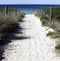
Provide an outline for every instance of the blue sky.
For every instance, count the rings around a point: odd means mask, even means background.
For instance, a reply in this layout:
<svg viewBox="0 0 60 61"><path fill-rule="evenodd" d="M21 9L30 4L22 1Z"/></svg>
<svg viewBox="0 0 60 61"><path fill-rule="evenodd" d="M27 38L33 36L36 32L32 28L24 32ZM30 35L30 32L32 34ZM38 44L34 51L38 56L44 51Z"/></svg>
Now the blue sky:
<svg viewBox="0 0 60 61"><path fill-rule="evenodd" d="M56 4L60 5L60 0L0 0L0 4Z"/></svg>

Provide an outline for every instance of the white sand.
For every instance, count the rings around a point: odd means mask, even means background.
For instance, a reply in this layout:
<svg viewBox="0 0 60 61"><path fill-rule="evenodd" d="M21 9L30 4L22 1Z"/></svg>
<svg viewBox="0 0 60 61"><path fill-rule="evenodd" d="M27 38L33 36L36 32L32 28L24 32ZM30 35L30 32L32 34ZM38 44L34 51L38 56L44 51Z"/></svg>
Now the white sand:
<svg viewBox="0 0 60 61"><path fill-rule="evenodd" d="M3 56L6 58L1 61L60 61L59 57L56 57L56 54L54 52L55 41L54 40L49 38L50 37L46 37L46 33L49 31L51 31L51 29L46 31L46 28L44 27L42 27L40 20L38 17L34 16L34 14L27 14L23 20L27 22L25 22L21 23L21 26L25 28L29 28L28 29L24 29L22 32L24 33L22 34L14 34L17 36L29 36L32 38L20 40L12 40L12 42L8 44L8 47L7 45Z"/></svg>

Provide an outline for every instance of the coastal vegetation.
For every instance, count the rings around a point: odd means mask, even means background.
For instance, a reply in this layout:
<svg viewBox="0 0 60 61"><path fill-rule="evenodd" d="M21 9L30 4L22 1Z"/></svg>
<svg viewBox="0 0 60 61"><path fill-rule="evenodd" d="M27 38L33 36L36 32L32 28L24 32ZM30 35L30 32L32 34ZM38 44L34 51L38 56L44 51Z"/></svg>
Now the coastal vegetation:
<svg viewBox="0 0 60 61"><path fill-rule="evenodd" d="M51 38L56 39L58 40L58 43L57 42L55 47L56 49L60 49L60 44L59 41L60 41L60 7L52 7L52 16L51 16L52 20L50 21L50 8L41 9L41 10L39 10L36 12L36 16L38 16L40 19L41 20L43 26L47 26L51 28L54 29L54 32L49 32L49 33L47 33L47 36L50 36ZM59 43L59 44L58 43Z"/></svg>
<svg viewBox="0 0 60 61"><path fill-rule="evenodd" d="M19 25L18 22L21 21L22 21L23 16L24 18L25 13L21 12L22 11L17 10L17 13L15 9L8 9L7 13L6 14L5 16L5 10L0 8L0 45L4 44L6 42L5 39L7 39L8 34L10 34L10 33L15 31L15 30L18 26Z"/></svg>

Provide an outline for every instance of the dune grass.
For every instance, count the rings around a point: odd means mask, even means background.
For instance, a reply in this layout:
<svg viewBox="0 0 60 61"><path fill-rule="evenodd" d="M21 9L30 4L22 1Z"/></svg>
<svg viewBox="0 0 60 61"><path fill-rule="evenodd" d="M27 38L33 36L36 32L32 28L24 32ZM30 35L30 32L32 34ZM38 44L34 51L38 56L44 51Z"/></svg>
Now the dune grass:
<svg viewBox="0 0 60 61"><path fill-rule="evenodd" d="M8 34L14 31L15 31L16 27L20 24L18 24L20 18L20 21L22 21L22 17L23 18L25 14L23 13L16 15L14 14L10 15L6 15L6 16L0 13L0 45L4 43L6 38L7 38Z"/></svg>
<svg viewBox="0 0 60 61"><path fill-rule="evenodd" d="M52 17L52 21L50 21L50 11L48 7L48 9L44 9L42 10L43 12L41 13L41 10L39 10L35 13L38 13L35 15L39 17L42 24L42 26L46 26L51 28L54 29L54 32L51 32L47 33L47 36L52 37L50 38L57 39L59 42L60 40L60 7L55 7L53 8ZM60 49L60 43L58 44L56 43L55 49ZM45 12L44 16L43 13L44 11ZM41 15L41 19L40 17ZM48 16L47 17L47 15L48 15Z"/></svg>
<svg viewBox="0 0 60 61"><path fill-rule="evenodd" d="M50 27L54 29L56 31L54 32L50 32L46 35L49 36L54 39L57 39L59 44L58 43L57 45L57 41L56 44L55 49L60 49L60 43L59 43L60 41L60 22L58 21L54 21L54 22Z"/></svg>
<svg viewBox="0 0 60 61"><path fill-rule="evenodd" d="M45 20L42 16L40 19L40 20L42 24L42 26L48 26L48 24L47 17Z"/></svg>
<svg viewBox="0 0 60 61"><path fill-rule="evenodd" d="M56 38L60 38L60 33L54 32L51 32L47 33L47 36L51 36L50 37L55 39Z"/></svg>
<svg viewBox="0 0 60 61"><path fill-rule="evenodd" d="M55 49L58 50L59 49L60 51L60 40L56 42L56 44Z"/></svg>

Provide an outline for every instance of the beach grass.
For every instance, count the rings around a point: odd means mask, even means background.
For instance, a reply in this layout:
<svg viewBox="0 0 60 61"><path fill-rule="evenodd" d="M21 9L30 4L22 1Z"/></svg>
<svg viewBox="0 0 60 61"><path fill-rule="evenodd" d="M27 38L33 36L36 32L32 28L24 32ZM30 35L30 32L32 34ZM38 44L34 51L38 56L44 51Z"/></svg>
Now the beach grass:
<svg viewBox="0 0 60 61"><path fill-rule="evenodd" d="M16 27L20 25L18 23L20 19L21 22L22 21L22 17L23 18L25 14L23 13L16 15L15 14L9 15L3 15L1 12L0 15L0 45L4 43L6 38L7 38L8 34L14 31L15 31Z"/></svg>

